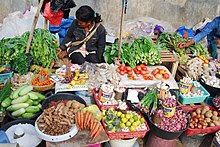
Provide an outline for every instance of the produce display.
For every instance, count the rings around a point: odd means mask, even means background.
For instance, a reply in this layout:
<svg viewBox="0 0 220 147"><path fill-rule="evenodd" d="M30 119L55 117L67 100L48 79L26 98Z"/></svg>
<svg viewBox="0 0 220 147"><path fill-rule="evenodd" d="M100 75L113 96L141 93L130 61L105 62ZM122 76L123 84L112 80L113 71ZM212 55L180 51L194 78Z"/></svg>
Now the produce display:
<svg viewBox="0 0 220 147"><path fill-rule="evenodd" d="M41 106L40 102L44 100L45 100L45 96L37 92L33 92L33 87L30 85L26 84L22 86L13 91L10 96L5 99L1 104L2 107L6 108L7 111L10 111L12 116L18 118L32 118L35 114L39 112L41 108Z"/></svg>
<svg viewBox="0 0 220 147"><path fill-rule="evenodd" d="M194 82L192 86L192 87L188 93L182 95L186 96L184 97L188 97L203 96L204 94L204 90L203 92L200 88L201 86L198 82Z"/></svg>
<svg viewBox="0 0 220 147"><path fill-rule="evenodd" d="M96 120L93 116L93 114L88 111L85 111L85 113L81 112L83 111L78 111L75 115L75 119L77 127L79 131L85 129L89 129L91 130L90 133L91 140L94 140L99 134L100 136L100 134L103 129L101 123Z"/></svg>
<svg viewBox="0 0 220 147"><path fill-rule="evenodd" d="M109 108L108 110L104 110L102 111L104 118L104 124L109 132L128 132L146 130L147 128L146 124L145 123L145 119L135 112L131 111L127 111L126 113L119 111L114 110L114 108Z"/></svg>
<svg viewBox="0 0 220 147"><path fill-rule="evenodd" d="M2 90L1 92L0 90L0 104L7 99L9 98L7 97L9 97L11 93L11 88L10 90L11 84L8 82L7 82ZM4 109L4 108L1 104L0 106L0 112L5 110Z"/></svg>
<svg viewBox="0 0 220 147"><path fill-rule="evenodd" d="M209 72L210 70L207 64L207 63L208 62L206 58L206 62L204 65L204 61L200 58L204 57L202 55L199 59L199 57L195 57L195 58L189 60L185 66L185 68L189 77L190 77L194 80L200 80L198 79L202 76L200 75L204 75L205 77L209 76Z"/></svg>
<svg viewBox="0 0 220 147"><path fill-rule="evenodd" d="M33 60L33 63L44 67L49 67L52 60L56 59L57 58L56 53L57 48L58 50L58 46L56 43L56 39L54 35L50 34L48 30L40 29L35 29L31 47L30 49L30 53ZM25 33L20 36L21 37L9 38L0 40L0 65L7 64L8 64L19 55L25 53L27 43L30 32L25 32ZM27 70L27 58L22 58L18 59L17 57L16 61L14 61L12 65L18 69L21 73ZM21 67L21 63L24 64L23 62L20 62L17 66L16 64L20 61L25 61L25 67Z"/></svg>
<svg viewBox="0 0 220 147"><path fill-rule="evenodd" d="M58 100L60 101L53 102L53 101L49 103L49 107L45 109L41 116L38 118L37 123L38 126L41 131L46 134L54 136L62 135L68 133L73 126L76 112L80 110L85 107L84 105L74 100Z"/></svg>
<svg viewBox="0 0 220 147"><path fill-rule="evenodd" d="M139 37L132 42L122 44L122 49L121 60L123 64L127 64L133 68L140 63L143 63L147 65L153 65L158 64L161 62L161 58L159 50L156 44L154 44L151 38ZM118 43L117 43L106 47L104 54L104 58L107 63L111 63L115 60L113 59L118 56Z"/></svg>
<svg viewBox="0 0 220 147"><path fill-rule="evenodd" d="M48 73L46 71L42 70L41 69L37 76L34 77L31 82L33 86L43 86L50 85L54 83L49 77Z"/></svg>
<svg viewBox="0 0 220 147"><path fill-rule="evenodd" d="M211 110L208 106L204 106L203 108L198 108L194 111L191 113L190 128L195 129L193 128L205 129L206 127L210 127L219 126L220 124L220 118L217 111L215 111Z"/></svg>
<svg viewBox="0 0 220 147"><path fill-rule="evenodd" d="M157 43L163 50L167 50L167 49L172 52L175 51L175 52L179 58L181 64L183 64L187 63L189 56L186 54L188 50L179 48L177 46L179 42L185 42L189 41L185 39L181 35L175 32L174 33L166 32L164 33L162 33L158 39ZM208 56L209 54L206 48L205 48L199 43L195 44L197 45L192 45L187 48L190 51L188 52L196 55L201 55Z"/></svg>
<svg viewBox="0 0 220 147"><path fill-rule="evenodd" d="M14 59L13 58L11 64L13 69L15 69L13 70L19 74L24 75L22 74L27 74L29 69L29 61L27 55L24 53L19 53L18 55L17 53L17 57L16 55Z"/></svg>
<svg viewBox="0 0 220 147"><path fill-rule="evenodd" d="M218 88L220 88L220 79L215 76L207 76L209 77L202 76L203 81L204 79L205 84L206 84L213 87Z"/></svg>
<svg viewBox="0 0 220 147"><path fill-rule="evenodd" d="M11 78L11 82L14 87L18 87L28 83L31 78L33 75L33 73L31 72L26 73L28 74L23 75L17 74L19 73L14 73L13 77Z"/></svg>
<svg viewBox="0 0 220 147"><path fill-rule="evenodd" d="M165 80L170 78L170 77L169 73L165 70L163 69L158 68L154 69L151 73L156 79L160 80L165 79Z"/></svg>

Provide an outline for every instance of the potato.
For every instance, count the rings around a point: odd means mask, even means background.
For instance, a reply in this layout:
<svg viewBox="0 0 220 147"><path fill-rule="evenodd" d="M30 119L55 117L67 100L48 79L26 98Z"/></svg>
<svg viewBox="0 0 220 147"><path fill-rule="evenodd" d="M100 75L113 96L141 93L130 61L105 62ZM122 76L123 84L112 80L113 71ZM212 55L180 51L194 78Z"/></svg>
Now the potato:
<svg viewBox="0 0 220 147"><path fill-rule="evenodd" d="M207 109L203 108L201 114L205 114L207 111Z"/></svg>
<svg viewBox="0 0 220 147"><path fill-rule="evenodd" d="M213 115L212 117L211 117L213 121L217 121L218 119L218 117Z"/></svg>
<svg viewBox="0 0 220 147"><path fill-rule="evenodd" d="M208 106L204 106L204 110L205 108L208 112L210 109Z"/></svg>
<svg viewBox="0 0 220 147"><path fill-rule="evenodd" d="M220 125L220 122L218 121L213 121L213 122L215 125L216 126Z"/></svg>
<svg viewBox="0 0 220 147"><path fill-rule="evenodd" d="M197 115L196 112L192 112L192 117Z"/></svg>
<svg viewBox="0 0 220 147"><path fill-rule="evenodd" d="M218 116L218 112L214 111L212 112L214 116Z"/></svg>
<svg viewBox="0 0 220 147"><path fill-rule="evenodd" d="M201 108L197 108L196 111L197 114L201 114Z"/></svg>
<svg viewBox="0 0 220 147"><path fill-rule="evenodd" d="M216 125L214 123L210 122L208 126L210 127L214 127Z"/></svg>
<svg viewBox="0 0 220 147"><path fill-rule="evenodd" d="M212 117L212 113L209 111L205 113L205 115L207 118L211 118Z"/></svg>
<svg viewBox="0 0 220 147"><path fill-rule="evenodd" d="M205 118L206 122L209 122L207 123L211 122L211 119L210 118Z"/></svg>

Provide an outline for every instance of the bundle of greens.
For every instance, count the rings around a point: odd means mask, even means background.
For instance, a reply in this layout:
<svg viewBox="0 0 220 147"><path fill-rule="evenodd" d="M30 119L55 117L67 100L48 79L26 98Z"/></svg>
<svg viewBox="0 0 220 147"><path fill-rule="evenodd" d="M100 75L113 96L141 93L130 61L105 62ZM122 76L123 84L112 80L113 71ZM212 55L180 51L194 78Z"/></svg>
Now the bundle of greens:
<svg viewBox="0 0 220 147"><path fill-rule="evenodd" d="M29 64L28 57L24 54L26 53L21 53L19 54L12 60L11 65L15 72L19 73L20 75L27 74L29 68Z"/></svg>
<svg viewBox="0 0 220 147"><path fill-rule="evenodd" d="M151 38L139 37L132 42L122 44L122 48L121 60L123 64L127 64L131 66L131 67L135 67L137 64L142 63L153 65L158 64L161 62L161 58L159 49L156 44L154 44ZM118 56L118 43L106 47L104 55L105 61L108 63L112 63L115 57Z"/></svg>

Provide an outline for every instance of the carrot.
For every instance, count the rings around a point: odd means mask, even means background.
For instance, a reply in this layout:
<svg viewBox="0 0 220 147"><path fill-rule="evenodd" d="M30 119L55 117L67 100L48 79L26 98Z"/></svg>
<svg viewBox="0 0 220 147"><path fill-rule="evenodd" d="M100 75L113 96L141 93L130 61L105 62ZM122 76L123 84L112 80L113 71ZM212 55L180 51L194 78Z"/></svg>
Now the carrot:
<svg viewBox="0 0 220 147"><path fill-rule="evenodd" d="M75 117L75 122L78 129L80 129L79 126L79 112L76 112Z"/></svg>
<svg viewBox="0 0 220 147"><path fill-rule="evenodd" d="M92 126L94 122L94 118L92 113L91 116L89 123L89 127L91 130L91 126Z"/></svg>
<svg viewBox="0 0 220 147"><path fill-rule="evenodd" d="M92 123L90 122L92 117L92 113L89 112L88 117L86 124L86 125L89 129L89 125Z"/></svg>
<svg viewBox="0 0 220 147"><path fill-rule="evenodd" d="M98 131L99 127L101 127L99 123L97 121L97 124L94 129L93 129L91 133L91 137L94 136L97 131Z"/></svg>
<svg viewBox="0 0 220 147"><path fill-rule="evenodd" d="M100 126L98 130L95 134L93 138L92 137L92 141L100 134L103 129L102 130L102 126Z"/></svg>
<svg viewBox="0 0 220 147"><path fill-rule="evenodd" d="M83 129L82 128L81 126L82 120L82 115L80 111L79 112L79 130Z"/></svg>
<svg viewBox="0 0 220 147"><path fill-rule="evenodd" d="M84 113L83 112L79 112L81 113L81 129L84 129Z"/></svg>
<svg viewBox="0 0 220 147"><path fill-rule="evenodd" d="M84 128L86 128L87 127L88 117L90 113L89 111L86 111L84 118L85 117L84 121L85 120L84 124Z"/></svg>

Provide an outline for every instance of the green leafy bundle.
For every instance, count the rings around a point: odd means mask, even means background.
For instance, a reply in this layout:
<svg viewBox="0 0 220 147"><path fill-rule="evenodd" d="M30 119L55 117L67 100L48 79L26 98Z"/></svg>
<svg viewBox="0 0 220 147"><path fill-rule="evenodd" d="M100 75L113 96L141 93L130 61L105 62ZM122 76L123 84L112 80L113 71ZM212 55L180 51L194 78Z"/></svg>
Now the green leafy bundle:
<svg viewBox="0 0 220 147"><path fill-rule="evenodd" d="M21 53L17 55L12 61L11 65L14 70L15 71L20 74L23 75L21 74L26 74L28 71L29 67L29 63L28 58L25 54L26 53Z"/></svg>

